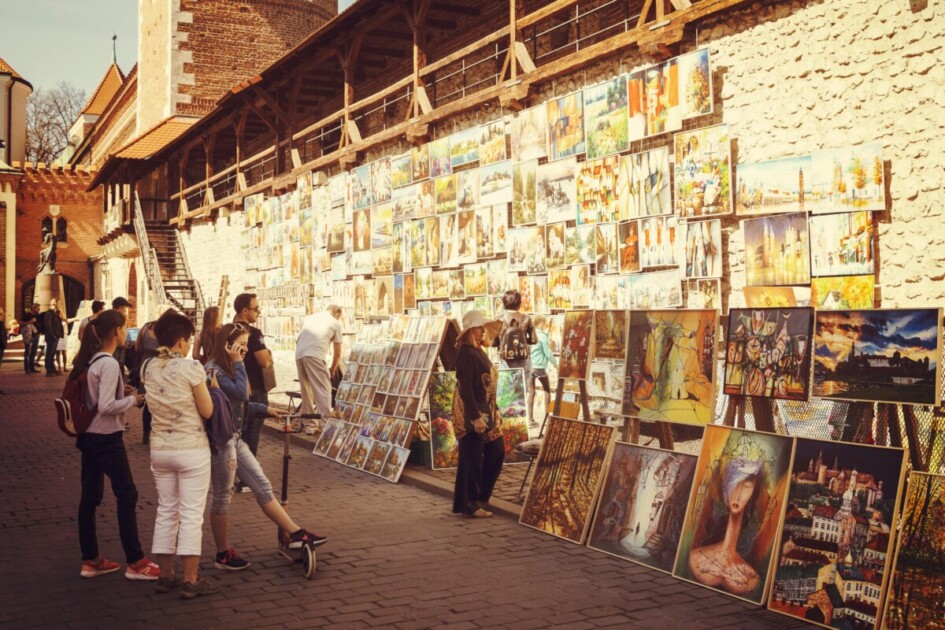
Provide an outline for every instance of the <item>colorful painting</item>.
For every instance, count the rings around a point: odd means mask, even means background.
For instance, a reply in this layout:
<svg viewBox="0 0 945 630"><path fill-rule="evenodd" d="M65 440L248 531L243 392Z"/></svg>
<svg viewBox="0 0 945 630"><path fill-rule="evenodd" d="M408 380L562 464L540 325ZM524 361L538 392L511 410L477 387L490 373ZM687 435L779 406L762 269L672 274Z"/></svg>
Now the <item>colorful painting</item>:
<svg viewBox="0 0 945 630"><path fill-rule="evenodd" d="M409 153L390 159L390 172L391 186L396 189L406 186L412 183L412 167L411 154Z"/></svg>
<svg viewBox="0 0 945 630"><path fill-rule="evenodd" d="M557 98L553 98L546 102L547 112L548 146L548 160L552 161L585 153L585 139L583 119L583 93L579 91L572 94Z"/></svg>
<svg viewBox="0 0 945 630"><path fill-rule="evenodd" d="M941 596L945 588L945 539L941 525L945 520L945 476L916 471L912 471L909 477L907 494L903 511L894 568L891 575L883 626L887 630L940 630L945 627Z"/></svg>
<svg viewBox="0 0 945 630"><path fill-rule="evenodd" d="M863 276L819 277L812 278L811 285L811 305L818 310L849 310L872 309L875 305L875 279L873 275Z"/></svg>
<svg viewBox="0 0 945 630"><path fill-rule="evenodd" d="M550 270L548 275L549 293L549 309L556 310L570 309L572 305L571 294L571 281L570 272L567 268L562 270Z"/></svg>
<svg viewBox="0 0 945 630"><path fill-rule="evenodd" d="M574 310L565 313L563 334L558 367L559 378L568 379L585 380L587 376L590 347L593 336L594 311L585 310Z"/></svg>
<svg viewBox="0 0 945 630"><path fill-rule="evenodd" d="M805 210L805 204L810 201L812 174L812 161L809 155L745 164L739 164L737 168L736 214L742 216L756 216L780 213L800 212Z"/></svg>
<svg viewBox="0 0 945 630"><path fill-rule="evenodd" d="M611 222L616 218L618 156L610 156L605 158L583 162L577 165L576 188L577 216L579 223Z"/></svg>
<svg viewBox="0 0 945 630"><path fill-rule="evenodd" d="M764 602L771 573L771 559L777 548L779 527L784 513L795 438L714 425L706 426L676 560L673 575L760 605Z"/></svg>
<svg viewBox="0 0 945 630"><path fill-rule="evenodd" d="M515 164L513 170L512 226L518 226L536 223L536 185L538 164L536 160L532 160Z"/></svg>
<svg viewBox="0 0 945 630"><path fill-rule="evenodd" d="M696 456L625 443L616 442L588 541L590 547L661 571L672 572L696 467Z"/></svg>
<svg viewBox="0 0 945 630"><path fill-rule="evenodd" d="M453 212L457 209L457 186L456 175L447 175L434 180L435 184L435 210L436 214L445 214Z"/></svg>
<svg viewBox="0 0 945 630"><path fill-rule="evenodd" d="M940 394L941 328L942 310L938 308L888 309L841 311L819 311L816 316L816 329L814 339L814 395L824 398L911 404L937 405L941 399Z"/></svg>
<svg viewBox="0 0 945 630"><path fill-rule="evenodd" d="M902 478L907 460L902 449L849 444L803 438L797 438L779 550L775 553L775 569L768 607L772 610L826 627L871 629L879 627L885 587L891 564Z"/></svg>
<svg viewBox="0 0 945 630"><path fill-rule="evenodd" d="M677 218L672 216L652 217L640 220L640 255L641 265L643 269L679 265L679 243L677 238L678 230Z"/></svg>
<svg viewBox="0 0 945 630"><path fill-rule="evenodd" d="M455 372L433 372L429 384L431 433L430 440L432 465L433 469L441 469L456 468L458 461L458 446L452 426L452 414L453 396L456 384Z"/></svg>
<svg viewBox="0 0 945 630"><path fill-rule="evenodd" d="M626 372L624 385L622 414L626 416L699 425L705 425L713 421L715 393L714 379L718 324L718 312L714 310L670 310L638 311L630 311L629 340L626 346Z"/></svg>
<svg viewBox="0 0 945 630"><path fill-rule="evenodd" d="M674 136L675 156L675 188L674 199L677 216L685 218L714 216L732 213L731 162L731 146L728 125L723 124L711 127L679 133Z"/></svg>
<svg viewBox="0 0 945 630"><path fill-rule="evenodd" d="M542 158L547 156L547 107L543 104L532 108L520 111L512 120L511 127L511 139L512 159L517 162Z"/></svg>
<svg viewBox="0 0 945 630"><path fill-rule="evenodd" d="M778 215L744 220L742 224L745 242L746 284L750 286L773 286L802 285L810 283L810 251L808 225L806 213Z"/></svg>
<svg viewBox="0 0 945 630"><path fill-rule="evenodd" d="M575 158L570 158L537 166L536 201L536 221L541 225L554 222L571 221L575 220L577 213L575 182L575 176L577 169L577 164Z"/></svg>
<svg viewBox="0 0 945 630"><path fill-rule="evenodd" d="M482 296L486 295L487 287L487 271L485 262L478 264L474 264L464 265L462 272L464 275L465 291L466 297Z"/></svg>
<svg viewBox="0 0 945 630"><path fill-rule="evenodd" d="M507 159L506 124L505 118L486 124L481 125L479 129L479 151L480 165L483 166L500 162Z"/></svg>
<svg viewBox="0 0 945 630"><path fill-rule="evenodd" d="M755 287L747 286L743 288L743 294L746 306L750 308L759 308L792 307L799 306L794 289L790 287Z"/></svg>
<svg viewBox="0 0 945 630"><path fill-rule="evenodd" d="M694 309L710 309L721 310L721 291L719 279L699 279L697 280L688 280L686 283L687 290L686 303L687 308Z"/></svg>
<svg viewBox="0 0 945 630"><path fill-rule="evenodd" d="M618 236L620 263L620 273L635 273L641 271L639 239L639 221L626 221L618 224Z"/></svg>
<svg viewBox="0 0 945 630"><path fill-rule="evenodd" d="M584 264L594 264L596 261L596 249L595 226L591 225L584 225L565 229L565 259L567 265Z"/></svg>
<svg viewBox="0 0 945 630"><path fill-rule="evenodd" d="M874 251L875 228L872 212L852 212L830 215L818 215L810 217L811 275L816 276L830 276L871 275L875 272L876 262Z"/></svg>
<svg viewBox="0 0 945 630"><path fill-rule="evenodd" d="M351 199L353 209L356 210L370 206L373 202L373 198L371 184L371 165L367 164L356 168L350 171L349 186L349 195Z"/></svg>
<svg viewBox="0 0 945 630"><path fill-rule="evenodd" d="M614 435L614 427L553 417L548 420L545 435L535 468L534 476L522 509L520 523L579 544L583 543L592 515L592 511L605 470L606 461Z"/></svg>
<svg viewBox="0 0 945 630"><path fill-rule="evenodd" d="M881 143L872 143L857 146L818 151L812 154L811 210L816 214L827 214L839 212L866 211L881 211L886 209L884 167Z"/></svg>
<svg viewBox="0 0 945 630"><path fill-rule="evenodd" d="M450 137L445 137L433 141L427 144L429 160L429 176L435 178L447 175L452 173L450 146Z"/></svg>
<svg viewBox="0 0 945 630"><path fill-rule="evenodd" d="M397 483L407 462L410 453L409 449L397 446L391 446L389 454L381 469L379 476L392 482Z"/></svg>
<svg viewBox="0 0 945 630"><path fill-rule="evenodd" d="M627 81L622 76L605 83L585 88L583 93L585 118L584 125L587 137L587 159L591 160L596 158L626 151L629 147L628 130L628 104Z"/></svg>
<svg viewBox="0 0 945 630"><path fill-rule="evenodd" d="M681 95L681 119L687 119L713 113L713 88L710 67L710 54L708 48L703 48L677 57L679 88Z"/></svg>
<svg viewBox="0 0 945 630"><path fill-rule="evenodd" d="M594 312L594 359L603 359L624 360L626 356L627 312L620 310L600 310Z"/></svg>
<svg viewBox="0 0 945 630"><path fill-rule="evenodd" d="M675 58L628 75L629 117L629 133L630 141L681 129L682 123L679 101L678 68Z"/></svg>
<svg viewBox="0 0 945 630"><path fill-rule="evenodd" d="M480 188L480 204L484 206L509 203L513 201L513 188L512 184L513 178L511 162L503 161L479 168Z"/></svg>
<svg viewBox="0 0 945 630"><path fill-rule="evenodd" d="M617 217L622 220L661 215L672 214L671 186L669 150L666 146L635 154L620 156L618 164L616 188L616 207Z"/></svg>
<svg viewBox="0 0 945 630"><path fill-rule="evenodd" d="M371 244L371 208L355 211L353 223L353 251L357 252L370 250Z"/></svg>
<svg viewBox="0 0 945 630"><path fill-rule="evenodd" d="M375 206L371 211L370 219L371 237L370 245L372 249L384 248L392 246L392 216L393 208L390 203L386 203Z"/></svg>
<svg viewBox="0 0 945 630"><path fill-rule="evenodd" d="M500 369L496 392L496 400L498 412L503 421L502 428L505 450L505 464L531 461L530 459L519 455L515 447L528 440L528 425L527 402L525 376L522 368L516 369Z"/></svg>
<svg viewBox="0 0 945 630"><path fill-rule="evenodd" d="M722 276L722 244L721 221L717 219L705 221L690 221L685 224L685 238L684 242L685 256L685 278L717 278Z"/></svg>
<svg viewBox="0 0 945 630"><path fill-rule="evenodd" d="M807 400L809 396L811 365L811 340L813 329L813 310L809 308L759 308L755 309L730 309L726 345L724 393L730 395L742 395L795 400Z"/></svg>
<svg viewBox="0 0 945 630"><path fill-rule="evenodd" d="M478 163L479 159L479 127L474 127L452 134L449 138L450 146L451 166L454 169L472 164Z"/></svg>

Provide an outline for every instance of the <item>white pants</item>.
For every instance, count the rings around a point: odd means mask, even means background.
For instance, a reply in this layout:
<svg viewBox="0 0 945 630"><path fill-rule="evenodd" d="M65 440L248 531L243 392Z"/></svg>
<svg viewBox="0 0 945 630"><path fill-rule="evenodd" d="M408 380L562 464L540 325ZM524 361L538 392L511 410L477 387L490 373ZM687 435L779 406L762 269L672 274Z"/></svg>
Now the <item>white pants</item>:
<svg viewBox="0 0 945 630"><path fill-rule="evenodd" d="M324 360L308 357L297 358L297 364L302 400L302 413L318 413L324 418L328 418L332 410L331 401L331 381L328 367Z"/></svg>
<svg viewBox="0 0 945 630"><path fill-rule="evenodd" d="M158 502L152 548L152 554L197 556L201 554L203 520L211 476L211 454L209 448L183 450L151 450L151 469L154 477L158 495Z"/></svg>

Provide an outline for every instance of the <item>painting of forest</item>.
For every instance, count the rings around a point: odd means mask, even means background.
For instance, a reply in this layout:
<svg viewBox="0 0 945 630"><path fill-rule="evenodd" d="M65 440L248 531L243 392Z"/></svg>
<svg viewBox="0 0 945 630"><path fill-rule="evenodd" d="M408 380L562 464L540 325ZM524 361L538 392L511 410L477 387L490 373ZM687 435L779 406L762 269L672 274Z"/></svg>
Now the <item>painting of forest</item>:
<svg viewBox="0 0 945 630"><path fill-rule="evenodd" d="M458 461L458 446L453 430L451 415L456 378L454 372L436 372L431 375L429 388L431 433L430 438L432 469L439 469L456 468Z"/></svg>
<svg viewBox="0 0 945 630"><path fill-rule="evenodd" d="M619 442L615 446L601 496L601 500L589 536L589 547L654 568L668 572L672 571L696 465L697 456Z"/></svg>
<svg viewBox="0 0 945 630"><path fill-rule="evenodd" d="M891 581L883 626L887 630L940 630L945 628L945 532L941 524L945 521L945 476L913 471L909 477L907 498L901 521L898 549Z"/></svg>
<svg viewBox="0 0 945 630"><path fill-rule="evenodd" d="M627 311L609 310L603 310L594 312L595 320L594 358L599 359L610 359L623 360L625 356L626 324Z"/></svg>
<svg viewBox="0 0 945 630"><path fill-rule="evenodd" d="M530 460L518 454L514 447L528 440L528 424L526 401L526 388L524 370L518 367L517 369L500 369L496 393L497 409L503 422L502 427L505 449L505 463L522 463Z"/></svg>
<svg viewBox="0 0 945 630"><path fill-rule="evenodd" d="M520 523L579 544L583 543L591 518L591 512L605 472L604 468L614 435L614 427L556 417L548 420L544 441L537 462L533 479L521 512Z"/></svg>

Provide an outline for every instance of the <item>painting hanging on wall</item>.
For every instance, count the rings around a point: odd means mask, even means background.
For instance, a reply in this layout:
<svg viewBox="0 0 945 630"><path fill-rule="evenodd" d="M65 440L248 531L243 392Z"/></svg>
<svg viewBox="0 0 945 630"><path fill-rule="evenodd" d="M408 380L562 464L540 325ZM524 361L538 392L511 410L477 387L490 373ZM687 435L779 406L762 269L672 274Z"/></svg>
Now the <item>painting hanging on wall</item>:
<svg viewBox="0 0 945 630"><path fill-rule="evenodd" d="M620 261L620 273L635 273L641 271L640 261L639 238L639 221L627 221L618 224L618 242Z"/></svg>
<svg viewBox="0 0 945 630"><path fill-rule="evenodd" d="M483 166L500 162L507 159L507 142L506 119L502 118L493 122L481 125L479 129L479 149L480 165Z"/></svg>
<svg viewBox="0 0 945 630"><path fill-rule="evenodd" d="M571 292L571 281L570 272L567 268L560 270L550 270L548 275L549 293L549 308L555 310L559 310L570 309L572 305Z"/></svg>
<svg viewBox="0 0 945 630"><path fill-rule="evenodd" d="M681 119L687 119L713 113L713 86L710 68L710 53L708 48L703 48L677 57L679 88L681 95Z"/></svg>
<svg viewBox="0 0 945 630"><path fill-rule="evenodd" d="M673 574L678 577L759 605L764 603L771 572L771 559L777 548L779 528L784 513L795 438L708 424L705 430Z"/></svg>
<svg viewBox="0 0 945 630"><path fill-rule="evenodd" d="M775 555L775 571L768 605L769 609L828 627L878 628L893 549L902 480L906 464L904 451L900 449L841 443L797 437L787 500L788 504L778 551Z"/></svg>
<svg viewBox="0 0 945 630"><path fill-rule="evenodd" d="M746 284L750 286L775 286L810 284L810 251L808 225L806 212L747 219L742 222L745 244Z"/></svg>
<svg viewBox="0 0 945 630"><path fill-rule="evenodd" d="M520 111L512 120L511 139L512 159L517 162L542 158L547 156L547 110L545 104Z"/></svg>
<svg viewBox="0 0 945 630"><path fill-rule="evenodd" d="M391 158L390 165L391 169L390 172L391 186L395 189L407 186L412 182L412 166L410 153L407 153L397 157Z"/></svg>
<svg viewBox="0 0 945 630"><path fill-rule="evenodd" d="M810 218L812 276L822 276L872 275L875 271L874 240L875 231L872 212L852 212L830 215L815 215Z"/></svg>
<svg viewBox="0 0 945 630"><path fill-rule="evenodd" d="M585 153L585 139L583 119L583 93L579 91L566 96L551 99L546 102L547 114L548 160L552 161Z"/></svg>
<svg viewBox="0 0 945 630"><path fill-rule="evenodd" d="M640 220L640 251L641 265L644 269L669 266L677 266L679 262L678 224L676 217L666 216L668 217L652 217Z"/></svg>
<svg viewBox="0 0 945 630"><path fill-rule="evenodd" d="M811 210L816 214L827 214L839 212L866 211L881 211L886 209L884 168L882 146L879 142L851 147L817 151L812 154Z"/></svg>
<svg viewBox="0 0 945 630"><path fill-rule="evenodd" d="M937 405L941 398L940 379L942 310L937 308L918 309L886 309L847 311L819 311L816 316L816 329L814 339L814 395L825 398L910 404Z"/></svg>
<svg viewBox="0 0 945 630"><path fill-rule="evenodd" d="M732 213L731 164L731 146L728 125L723 124L711 127L679 133L674 136L675 158L675 192L674 197L677 216L685 218L702 217L728 214Z"/></svg>
<svg viewBox="0 0 945 630"><path fill-rule="evenodd" d="M680 129L681 123L679 104L678 70L675 58L662 63L628 74L629 115L630 119L629 136L632 141Z"/></svg>
<svg viewBox="0 0 945 630"><path fill-rule="evenodd" d="M515 164L513 168L513 175L512 226L518 226L532 224L536 222L536 201L537 159Z"/></svg>
<svg viewBox="0 0 945 630"><path fill-rule="evenodd" d="M583 223L606 222L614 221L616 214L616 184L619 156L614 155L600 159L586 161L577 165L576 189L576 199L578 210L578 222Z"/></svg>
<svg viewBox="0 0 945 630"><path fill-rule="evenodd" d="M666 146L651 150L634 154L620 156L617 175L617 201L616 206L618 219L622 220L672 214L670 165L669 160L669 150Z"/></svg>
<svg viewBox="0 0 945 630"><path fill-rule="evenodd" d="M717 344L718 312L714 310L630 311L629 339L626 345L626 370L623 399L623 415L653 420L662 420L689 424L704 425L713 421L715 390L714 384L715 350Z"/></svg>
<svg viewBox="0 0 945 630"><path fill-rule="evenodd" d="M429 148L428 154L430 163L429 176L435 178L450 174L452 173L450 146L450 138L447 136L433 141L427 144Z"/></svg>
<svg viewBox="0 0 945 630"><path fill-rule="evenodd" d="M534 476L522 509L520 523L579 544L583 543L590 521L595 500L597 496L614 433L613 427L552 416L547 423L545 435L535 468Z"/></svg>
<svg viewBox="0 0 945 630"><path fill-rule="evenodd" d="M624 360L627 329L627 312L622 310L601 310L594 312L594 359L603 359Z"/></svg>
<svg viewBox="0 0 945 630"><path fill-rule="evenodd" d="M577 168L576 162L573 158L569 158L537 166L536 201L536 220L540 225L557 222L574 221L577 216L577 210L575 182L575 176Z"/></svg>
<svg viewBox="0 0 945 630"><path fill-rule="evenodd" d="M809 396L811 364L811 341L813 330L813 310L809 308L784 308L730 309L726 344L724 393L728 395L742 395L795 400L807 400Z"/></svg>
<svg viewBox="0 0 945 630"><path fill-rule="evenodd" d="M487 206L510 203L513 199L512 172L511 162L503 161L479 169L480 181L480 205Z"/></svg>
<svg viewBox="0 0 945 630"><path fill-rule="evenodd" d="M682 306L681 276L678 268L670 270L622 276L619 280L619 286L624 303L619 306L623 308L644 310L649 309L678 307Z"/></svg>
<svg viewBox="0 0 945 630"><path fill-rule="evenodd" d="M608 469L594 521L590 531L588 545L592 548L666 572L672 572L696 466L696 456L653 448L617 442Z"/></svg>
<svg viewBox="0 0 945 630"><path fill-rule="evenodd" d="M559 378L582 380L586 379L590 352L590 347L593 337L593 330L594 312L589 310L573 310L565 313L562 341L560 352L558 371Z"/></svg>
<svg viewBox="0 0 945 630"><path fill-rule="evenodd" d="M736 214L740 216L757 216L769 214L799 212L804 211L811 197L812 163L810 155L807 155L753 163L739 164L737 169Z"/></svg>
<svg viewBox="0 0 945 630"><path fill-rule="evenodd" d="M719 279L699 279L686 281L686 307L692 309L708 309L721 310L721 291Z"/></svg>
<svg viewBox="0 0 945 630"><path fill-rule="evenodd" d="M617 224L612 222L598 223L595 228L596 254L596 270L598 275L605 274L619 273L620 269L619 258L619 251L617 237Z"/></svg>
<svg viewBox="0 0 945 630"><path fill-rule="evenodd" d="M626 151L629 147L628 128L628 110L627 81L621 76L610 81L584 89L584 104L585 126L587 137L587 159L591 160L600 157Z"/></svg>
<svg viewBox="0 0 945 630"><path fill-rule="evenodd" d="M886 630L933 629L941 628L943 624L942 593L945 588L945 539L941 534L941 525L945 520L945 476L916 471L912 471L909 477L905 506L902 513L899 540L894 567L891 575L883 626Z"/></svg>
<svg viewBox="0 0 945 630"><path fill-rule="evenodd" d="M479 160L479 127L473 127L453 134L449 137L450 145L451 167L455 169L472 164L477 164Z"/></svg>
<svg viewBox="0 0 945 630"><path fill-rule="evenodd" d="M714 278L721 277L722 271L722 244L721 221L717 219L705 221L690 221L685 224L684 248L685 274L686 278Z"/></svg>
<svg viewBox="0 0 945 630"><path fill-rule="evenodd" d="M873 275L863 276L817 277L811 279L811 305L820 310L849 310L872 309L875 305L875 279Z"/></svg>

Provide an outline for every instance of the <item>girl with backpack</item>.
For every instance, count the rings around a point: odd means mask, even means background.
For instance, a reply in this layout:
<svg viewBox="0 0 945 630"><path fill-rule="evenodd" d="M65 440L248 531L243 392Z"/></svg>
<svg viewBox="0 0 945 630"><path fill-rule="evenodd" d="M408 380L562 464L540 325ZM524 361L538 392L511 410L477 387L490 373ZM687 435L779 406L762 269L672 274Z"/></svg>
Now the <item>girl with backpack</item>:
<svg viewBox="0 0 945 630"><path fill-rule="evenodd" d="M104 313L88 324L69 379L77 379L85 372L88 386L87 400L90 407L96 408L96 415L87 429L77 437L76 446L81 451L81 496L77 521L82 558L81 577L90 578L117 571L122 565L105 559L100 555L96 533L96 509L102 500L105 476L109 477L116 500L120 537L127 563L124 577L134 580L158 580L161 570L144 555L139 538L136 517L137 491L133 478L123 440L126 410L143 402L143 396L123 384L120 365L112 356L116 348L123 345L126 337L125 318L120 312L112 310Z"/></svg>
<svg viewBox="0 0 945 630"><path fill-rule="evenodd" d="M531 346L535 345L538 341L533 323L528 315L520 312L522 301L521 292L514 290L508 290L502 298L503 306L505 311L501 320L503 324L502 330L496 340L498 346L501 363L503 368L524 368L524 381L526 385L526 396L527 416L530 427L534 427L533 409L535 394L535 389L532 371Z"/></svg>

